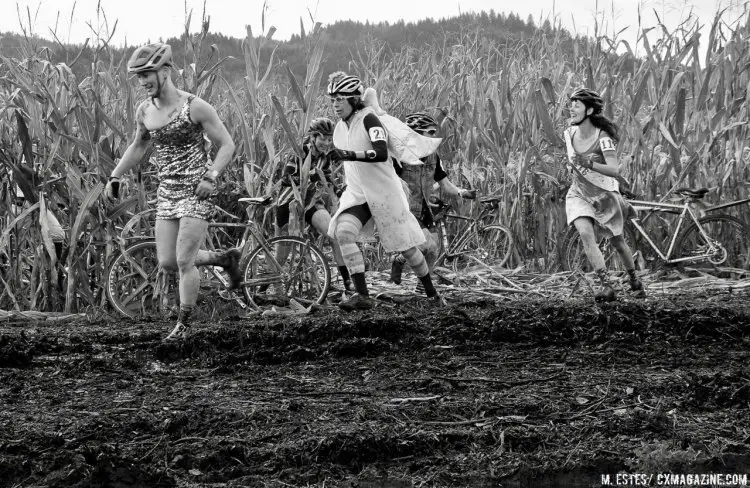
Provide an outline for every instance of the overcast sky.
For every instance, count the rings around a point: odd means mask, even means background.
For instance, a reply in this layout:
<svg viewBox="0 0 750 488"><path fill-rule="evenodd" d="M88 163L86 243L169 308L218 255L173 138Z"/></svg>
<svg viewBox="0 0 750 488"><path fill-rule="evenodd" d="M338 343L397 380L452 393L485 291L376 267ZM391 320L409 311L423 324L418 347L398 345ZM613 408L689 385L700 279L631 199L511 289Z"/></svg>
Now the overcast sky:
<svg viewBox="0 0 750 488"><path fill-rule="evenodd" d="M300 16L307 30L312 25L311 16L324 24L347 19L376 22L383 21L396 22L401 18L408 22L430 17L437 19L472 11L516 12L524 20L531 14L535 21L555 18L571 31L593 34L594 18L604 19L608 33L628 27L621 37L634 44L637 33L639 5L642 15L642 25L654 26L657 22L654 10L670 29L686 18L690 12L703 24L710 25L718 8L730 7L735 19L741 11L741 0L461 0L267 0L265 27L276 26L275 40L283 40L300 31ZM50 31L55 29L60 40L81 43L88 37L94 38L97 30L103 37L106 33L104 17L97 17L97 4L101 5L111 28L118 22L112 42L116 45L134 45L182 34L187 10L193 10L191 31L199 31L204 2L210 19L210 30L234 37L245 37L245 25L250 25L256 35L261 32L262 0L0 0L3 6L0 15L0 32L21 32L18 10L27 29L29 25L28 9L31 15L32 32L51 39Z"/></svg>

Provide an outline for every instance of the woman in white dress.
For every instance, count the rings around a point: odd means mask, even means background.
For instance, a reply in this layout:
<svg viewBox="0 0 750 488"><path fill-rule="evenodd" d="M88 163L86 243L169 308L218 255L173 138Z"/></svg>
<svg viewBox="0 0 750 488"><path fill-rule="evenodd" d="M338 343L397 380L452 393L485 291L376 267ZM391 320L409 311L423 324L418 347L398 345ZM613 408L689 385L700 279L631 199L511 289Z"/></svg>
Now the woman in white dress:
<svg viewBox="0 0 750 488"><path fill-rule="evenodd" d="M335 72L329 76L328 95L331 99L334 111L339 120L334 130L333 141L335 147L330 154L333 161L344 161L346 187L329 227L329 235L337 239L357 293L339 305L345 310L368 309L373 308L376 302L369 295L364 272L364 259L356 243L358 234L371 232L373 227L377 227L382 246L387 252L401 252L423 285L427 296L439 306L445 303L438 294L431 280L427 263L417 247L425 240L418 221L410 212L407 198L391 162L387 145L389 136L373 108L363 103L364 87L359 79L342 72Z"/></svg>
<svg viewBox="0 0 750 488"><path fill-rule="evenodd" d="M614 146L618 141L618 127L602 113L604 105L603 99L597 92L584 88L578 88L570 97L570 126L563 135L568 148L568 157L573 179L572 184L566 196L566 213L568 225L574 225L581 238L586 256L596 273L601 286L594 297L598 300L614 300L616 295L608 276L603 255L597 244L594 228L595 222L609 239L617 251L628 273L631 290L643 294L643 285L636 276L633 256L624 238L623 229L628 206L620 193L617 178L619 174L619 164Z"/></svg>

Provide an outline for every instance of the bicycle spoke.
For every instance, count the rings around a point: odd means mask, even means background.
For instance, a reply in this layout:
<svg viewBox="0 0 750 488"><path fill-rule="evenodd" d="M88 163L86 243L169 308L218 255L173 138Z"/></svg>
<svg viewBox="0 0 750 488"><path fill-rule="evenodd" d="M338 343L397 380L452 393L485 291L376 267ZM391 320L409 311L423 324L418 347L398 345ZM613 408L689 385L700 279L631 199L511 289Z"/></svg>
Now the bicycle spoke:
<svg viewBox="0 0 750 488"><path fill-rule="evenodd" d="M247 297L261 304L265 302L288 304L290 299L305 300L320 303L325 299L330 281L330 270L324 255L310 242L294 237L280 237L269 240L268 246L260 246L251 253L246 266L243 285Z"/></svg>

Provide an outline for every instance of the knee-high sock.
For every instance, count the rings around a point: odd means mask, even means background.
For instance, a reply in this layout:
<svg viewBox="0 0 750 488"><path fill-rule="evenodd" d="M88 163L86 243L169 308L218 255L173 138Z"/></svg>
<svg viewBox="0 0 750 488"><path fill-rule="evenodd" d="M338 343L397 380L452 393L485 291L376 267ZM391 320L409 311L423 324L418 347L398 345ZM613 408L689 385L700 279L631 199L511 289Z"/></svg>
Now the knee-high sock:
<svg viewBox="0 0 750 488"><path fill-rule="evenodd" d="M429 274L429 269L426 261L422 252L415 247L401 253L402 254L411 268L413 269L416 275L420 278L424 276Z"/></svg>
<svg viewBox="0 0 750 488"><path fill-rule="evenodd" d="M340 248L343 260L352 275L359 273L364 273L365 269L364 259L356 243L356 238L362 227L361 221L353 215L344 213L338 217L335 232L335 236Z"/></svg>
<svg viewBox="0 0 750 488"><path fill-rule="evenodd" d="M423 285L427 296L432 297L436 296L437 292L432 282L429 270L428 265L421 251L415 247L401 253L413 270Z"/></svg>

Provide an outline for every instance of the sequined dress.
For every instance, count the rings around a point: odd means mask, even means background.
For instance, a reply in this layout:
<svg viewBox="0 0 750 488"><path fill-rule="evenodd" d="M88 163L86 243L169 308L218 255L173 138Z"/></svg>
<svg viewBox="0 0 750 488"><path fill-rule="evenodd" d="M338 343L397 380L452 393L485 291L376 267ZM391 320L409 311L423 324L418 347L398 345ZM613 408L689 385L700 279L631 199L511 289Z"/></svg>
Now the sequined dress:
<svg viewBox="0 0 750 488"><path fill-rule="evenodd" d="M210 199L200 201L195 195L196 188L209 165L209 159L205 148L204 131L200 124L193 123L190 117L190 105L195 96L191 94L186 101L179 114L164 126L148 132L154 142L156 151L156 162L158 169L159 186L157 192L157 219L178 219L184 217L190 217L209 220L214 211L214 206Z"/></svg>

